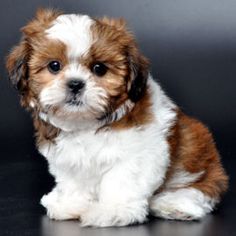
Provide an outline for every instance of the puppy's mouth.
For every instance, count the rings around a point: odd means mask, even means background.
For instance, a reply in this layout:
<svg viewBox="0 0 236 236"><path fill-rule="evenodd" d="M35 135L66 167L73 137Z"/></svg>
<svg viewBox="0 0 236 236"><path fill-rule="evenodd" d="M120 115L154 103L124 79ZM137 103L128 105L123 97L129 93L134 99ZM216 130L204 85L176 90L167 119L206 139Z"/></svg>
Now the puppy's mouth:
<svg viewBox="0 0 236 236"><path fill-rule="evenodd" d="M79 91L75 93L68 93L66 97L66 102L65 100L66 105L72 106L75 107L80 107L84 105L84 103L82 99L83 95L83 92L81 91Z"/></svg>
<svg viewBox="0 0 236 236"><path fill-rule="evenodd" d="M85 105L83 104L85 103L75 96L71 98L69 98L66 100L66 104L70 106L77 106L77 107Z"/></svg>

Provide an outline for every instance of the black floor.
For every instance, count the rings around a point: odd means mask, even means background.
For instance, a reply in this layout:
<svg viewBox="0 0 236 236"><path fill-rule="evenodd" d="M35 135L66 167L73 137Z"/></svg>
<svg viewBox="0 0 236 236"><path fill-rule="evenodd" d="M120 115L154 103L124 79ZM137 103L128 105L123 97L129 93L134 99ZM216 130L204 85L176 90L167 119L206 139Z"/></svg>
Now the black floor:
<svg viewBox="0 0 236 236"><path fill-rule="evenodd" d="M126 235L133 236L150 236L148 235L162 236L166 235L185 236L189 235L194 236L221 236L236 235L236 184L234 171L236 162L233 158L233 152L226 148L223 150L221 147L221 153L224 159L224 164L231 177L230 185L230 189L216 211L198 222L186 222L170 221L159 219L152 219L147 223L142 225L118 228L105 228L101 229L89 228L81 228L78 222L74 221L70 221L58 222L50 220L46 217L44 209L39 205L39 201L42 195L50 190L53 185L53 179L47 174L47 163L34 149L30 150L25 149L27 145L12 148L5 146L0 154L1 158L0 167L0 184L1 188L0 195L0 236L11 235L15 235L19 236L30 235L35 236L39 235L50 236L76 236L74 235L97 236L122 236ZM28 147L32 147L31 143Z"/></svg>

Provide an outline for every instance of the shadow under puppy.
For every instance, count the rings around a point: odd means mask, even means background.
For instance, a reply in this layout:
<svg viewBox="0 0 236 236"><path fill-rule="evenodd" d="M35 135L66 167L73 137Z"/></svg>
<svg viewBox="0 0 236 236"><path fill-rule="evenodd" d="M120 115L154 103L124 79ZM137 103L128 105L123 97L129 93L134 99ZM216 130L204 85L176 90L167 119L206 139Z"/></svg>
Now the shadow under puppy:
<svg viewBox="0 0 236 236"><path fill-rule="evenodd" d="M50 173L55 177L56 185L52 191L41 199L41 204L45 207L50 218L59 220L72 219L79 219L83 225L100 226L119 226L144 222L149 212L155 216L171 219L186 220L198 219L213 210L227 188L227 177L222 166L212 137L207 128L198 121L185 115L165 94L149 73L148 61L139 51L133 35L128 31L124 20L107 18L93 19L88 16L75 14L66 15L54 10L40 9L36 15L22 30L23 37L7 58L7 67L11 81L19 90L21 97L21 104L31 111L36 134L38 151L48 160Z"/></svg>

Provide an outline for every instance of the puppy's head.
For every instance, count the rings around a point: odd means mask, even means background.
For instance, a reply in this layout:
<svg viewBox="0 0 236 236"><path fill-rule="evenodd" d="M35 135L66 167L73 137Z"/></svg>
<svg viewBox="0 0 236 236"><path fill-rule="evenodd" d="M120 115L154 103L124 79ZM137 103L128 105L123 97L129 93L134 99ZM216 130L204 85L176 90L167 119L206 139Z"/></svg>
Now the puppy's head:
<svg viewBox="0 0 236 236"><path fill-rule="evenodd" d="M12 51L7 59L7 67L11 81L20 92L22 104L24 106L60 119L65 120L69 119L73 122L78 119L95 120L99 120L105 115L113 112L128 100L134 103L138 102L142 97L146 88L146 83L148 75L148 63L138 50L133 36L126 28L125 22L120 19L111 19L107 18L97 19L93 19L85 15L65 15L53 10L44 10L40 9L37 13L35 18L22 29L23 36L20 42Z"/></svg>

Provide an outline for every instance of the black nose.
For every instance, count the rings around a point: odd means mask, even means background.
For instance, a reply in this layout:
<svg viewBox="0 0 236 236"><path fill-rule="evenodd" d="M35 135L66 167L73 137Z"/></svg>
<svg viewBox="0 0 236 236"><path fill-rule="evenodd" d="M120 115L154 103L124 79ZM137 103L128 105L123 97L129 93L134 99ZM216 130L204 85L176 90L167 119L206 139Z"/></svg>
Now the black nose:
<svg viewBox="0 0 236 236"><path fill-rule="evenodd" d="M79 80L70 80L67 85L70 91L75 94L79 93L84 88L85 84L83 81Z"/></svg>

